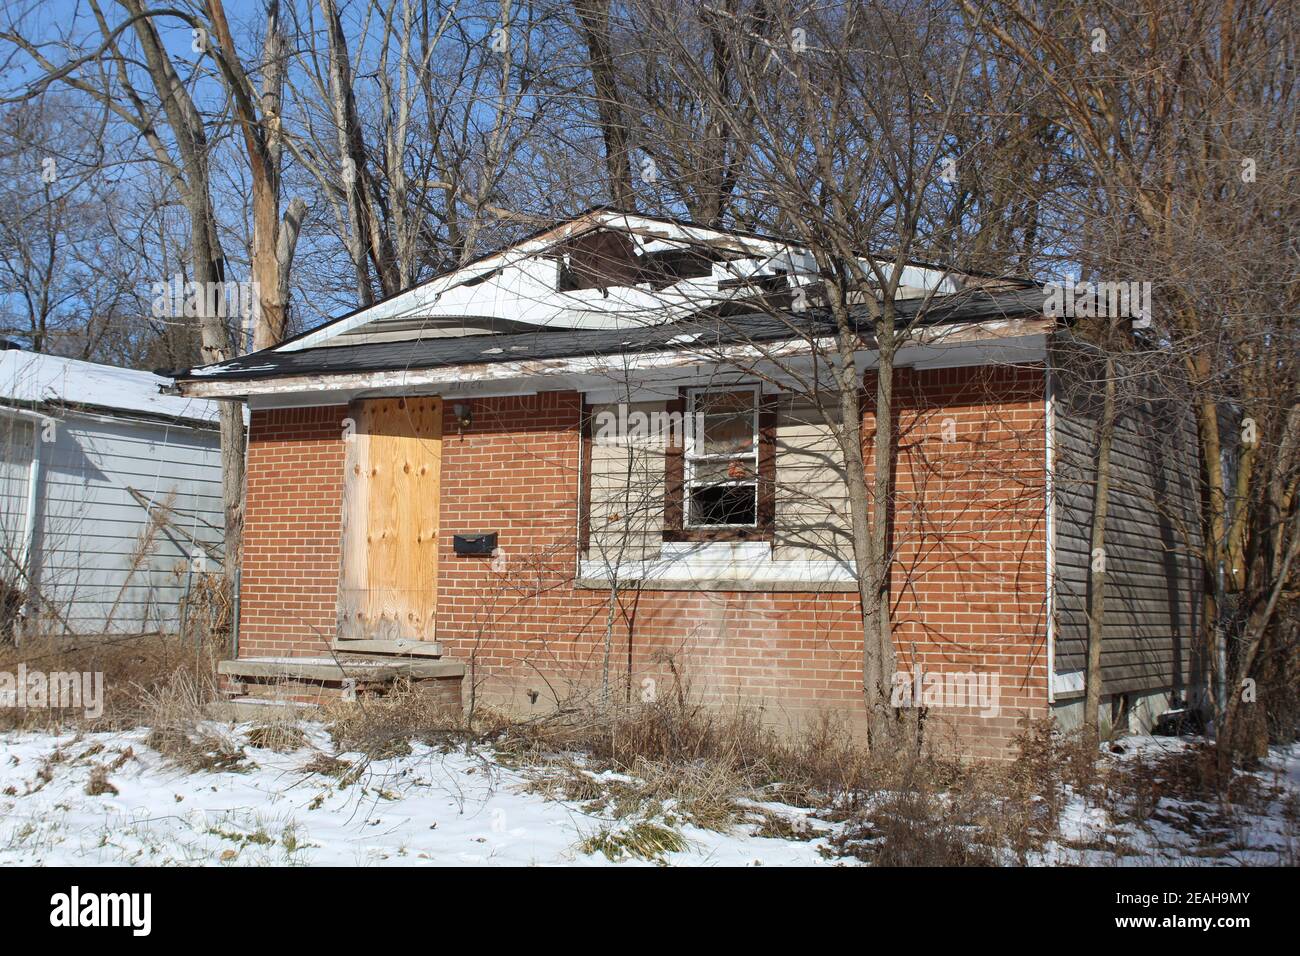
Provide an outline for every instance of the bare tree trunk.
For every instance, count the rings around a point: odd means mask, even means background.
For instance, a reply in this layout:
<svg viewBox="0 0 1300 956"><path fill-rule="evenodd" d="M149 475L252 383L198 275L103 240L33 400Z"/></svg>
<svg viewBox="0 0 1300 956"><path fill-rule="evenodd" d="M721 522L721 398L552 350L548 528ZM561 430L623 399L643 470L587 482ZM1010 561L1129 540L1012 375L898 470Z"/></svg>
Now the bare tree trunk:
<svg viewBox="0 0 1300 956"><path fill-rule="evenodd" d="M1084 727L1095 743L1099 740L1099 710L1103 686L1102 665L1106 598L1105 557L1106 526L1112 473L1111 459L1116 413L1116 370L1113 356L1108 354L1105 359L1102 407L1098 430L1094 491L1089 543L1090 559L1087 593L1087 645L1085 679Z"/></svg>
<svg viewBox="0 0 1300 956"><path fill-rule="evenodd" d="M225 280L224 258L218 241L210 195L207 139L202 118L174 69L152 21L143 17L133 23L144 53L146 67L156 88L174 135L184 174L179 184L189 219L193 279L204 289L212 289ZM220 414L225 541L224 574L233 585L241 556L242 534L242 505L246 440L242 406L223 402ZM221 316L212 312L212 296L203 295L199 297L201 350L205 362L214 363L234 357L230 335ZM142 12L140 0L121 0L132 15Z"/></svg>
<svg viewBox="0 0 1300 956"><path fill-rule="evenodd" d="M887 502L892 475L892 355L893 336L884 336L888 345L881 345L875 401L874 473L872 485L868 487L863 428L862 387L854 357L861 344L844 302L833 307L839 324L835 388L842 420L839 446L844 457L851 535L862 622L862 682L867 721L868 746L873 752L897 749L899 715L891 705L893 676L897 666L890 619Z"/></svg>
<svg viewBox="0 0 1300 956"><path fill-rule="evenodd" d="M399 284L390 243L382 232L375 208L376 200L368 172L366 152L354 98L348 47L339 12L333 0L320 0L320 7L325 18L328 43L331 107L337 134L343 186L351 229L346 237L347 250L354 268L359 305L368 305L374 302L367 260L373 261L382 296L396 294Z"/></svg>
<svg viewBox="0 0 1300 956"><path fill-rule="evenodd" d="M632 185L629 150L629 132L615 73L609 34L609 0L573 0L573 6L579 18L587 50L604 150L610 196L615 205L627 210L635 210L635 196Z"/></svg>

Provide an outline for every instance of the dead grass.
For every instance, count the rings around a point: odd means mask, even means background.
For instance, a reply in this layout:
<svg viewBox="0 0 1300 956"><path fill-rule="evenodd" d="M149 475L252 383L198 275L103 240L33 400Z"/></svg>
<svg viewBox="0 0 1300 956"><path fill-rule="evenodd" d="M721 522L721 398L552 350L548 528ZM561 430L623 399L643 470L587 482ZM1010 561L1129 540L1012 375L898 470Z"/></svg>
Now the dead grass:
<svg viewBox="0 0 1300 956"><path fill-rule="evenodd" d="M203 772L218 773L251 769L244 751L232 741L221 735L201 730L187 730L175 726L152 729L145 739L145 744L156 751L170 762L189 773Z"/></svg>
<svg viewBox="0 0 1300 956"><path fill-rule="evenodd" d="M209 772L216 773L249 769L247 756L237 743L213 729L205 714L205 706L211 695L205 678L196 678L184 670L172 674L170 680L151 689L141 688L139 705L141 713L140 723L150 728L144 743L173 764L190 772Z"/></svg>
<svg viewBox="0 0 1300 956"><path fill-rule="evenodd" d="M881 773L845 725L828 715L792 741L781 736L752 711L723 711L671 701L611 710L603 714L589 710L567 713L548 720L516 722L485 713L483 733L506 762L535 765L557 762L557 756L579 757L587 768L631 775L643 781L647 794L654 799L680 799L695 795L707 803L716 803L718 794L748 791L802 806L833 807L872 784Z"/></svg>
<svg viewBox="0 0 1300 956"><path fill-rule="evenodd" d="M119 791L108 779L109 768L102 764L97 764L91 771L84 791L91 796L97 796L106 794L113 795L118 795Z"/></svg>
<svg viewBox="0 0 1300 956"><path fill-rule="evenodd" d="M579 844L579 850L588 854L599 852L614 863L627 857L645 860L661 860L665 854L685 851L689 845L681 834L669 827L648 820L614 827L603 827Z"/></svg>
<svg viewBox="0 0 1300 956"><path fill-rule="evenodd" d="M879 865L983 865L1024 861L1054 835L1069 786L1097 786L1095 764L1075 742L1052 734L1045 725L1026 733L1018 760L996 764L966 762L942 756L872 756L849 725L827 715L792 736L779 734L752 711L722 712L676 699L604 712L581 708L546 720L513 722L498 715L482 714L484 737L491 740L501 760L533 774L530 788L551 798L579 803L584 811L621 820L676 819L717 831L748 823L757 835L812 839L829 824L839 824L826 852L854 857ZM752 801L781 803L807 809L818 825L749 808Z"/></svg>
<svg viewBox="0 0 1300 956"><path fill-rule="evenodd" d="M204 702L215 699L215 664L221 653L221 642L215 639L196 646L195 642L170 635L153 634L134 636L107 636L99 638L79 638L76 644L65 639L45 638L23 643L20 647L0 646L0 671L16 674L20 663L29 671L103 673L103 714L96 718L87 718L82 709L6 708L0 711L0 730L119 730L143 725L153 718L152 701L176 680L188 680L201 692Z"/></svg>
<svg viewBox="0 0 1300 956"><path fill-rule="evenodd" d="M879 866L915 866L938 867L988 866L999 862L995 848L982 839L984 834L960 815L954 815L944 801L935 794L924 791L905 791L889 794L874 807L857 818L832 842L843 855L850 855Z"/></svg>
<svg viewBox="0 0 1300 956"><path fill-rule="evenodd" d="M346 778L353 765L348 761L319 751L309 761L300 768L301 773L341 778Z"/></svg>
<svg viewBox="0 0 1300 956"><path fill-rule="evenodd" d="M884 757L868 753L854 729L833 715L814 720L795 735L780 735L755 712L692 705L682 693L657 703L605 709L574 707L552 716L521 721L481 708L471 729L426 696L401 685L386 697L329 705L321 712L338 755L318 752L299 769L351 785L376 761L410 754L412 740L439 747L490 746L499 762L522 770L530 791L573 804L608 823L581 844L586 852L658 861L686 843L678 828L687 824L720 832L746 825L754 835L786 839L825 839L823 852L883 866L962 866L1024 863L1058 835L1061 815L1069 800L1081 797L1133 833L1164 825L1200 840L1199 856L1227 855L1245 842L1249 816L1285 803L1293 837L1300 836L1300 803L1262 775L1239 774L1219 788L1213 751L1192 746L1155 756L1103 761L1082 738L1059 735L1046 721L1025 731L1016 759L1001 764L969 763L940 756ZM106 709L99 721L47 711L0 713L1 728L98 730L148 726L146 744L189 773L238 771L250 767L244 748L205 719L204 706L216 696L211 654L168 638L156 638L84 648L0 649L0 670L13 670L19 660L44 670L101 670L105 675ZM34 788L46 785L62 759L95 760L86 787L95 796L117 793L111 778L133 754L128 749L113 760L93 746L77 757L56 751L36 773ZM246 735L250 747L291 753L309 743L295 716L256 723ZM766 801L801 809L799 818L753 806ZM1131 851L1121 836L1095 848L1118 855Z"/></svg>
<svg viewBox="0 0 1300 956"><path fill-rule="evenodd" d="M279 753L288 753L302 748L306 743L306 734L292 718L277 718L263 721L255 725L248 731L247 738L249 745L256 748L269 750Z"/></svg>
<svg viewBox="0 0 1300 956"><path fill-rule="evenodd" d="M202 646L167 635L149 635L141 637L109 637L75 646L51 639L0 650L0 670L15 672L19 664L48 673L63 671L103 673L103 715L89 719L80 710L14 709L0 712L0 726L9 729L54 731L76 729L84 732L149 727L146 744L185 770L217 772L240 768L246 759L243 750L205 726L205 705L216 697L215 664L219 652L215 644Z"/></svg>

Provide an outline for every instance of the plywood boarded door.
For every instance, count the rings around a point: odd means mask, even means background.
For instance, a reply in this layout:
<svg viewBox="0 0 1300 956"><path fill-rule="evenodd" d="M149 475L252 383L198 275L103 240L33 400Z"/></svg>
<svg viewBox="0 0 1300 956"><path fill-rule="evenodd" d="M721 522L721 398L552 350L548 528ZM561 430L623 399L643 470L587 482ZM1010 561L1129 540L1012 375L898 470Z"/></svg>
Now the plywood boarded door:
<svg viewBox="0 0 1300 956"><path fill-rule="evenodd" d="M341 640L434 640L435 630L440 484L442 400L435 397L359 400L349 409L355 432L348 438L337 637Z"/></svg>

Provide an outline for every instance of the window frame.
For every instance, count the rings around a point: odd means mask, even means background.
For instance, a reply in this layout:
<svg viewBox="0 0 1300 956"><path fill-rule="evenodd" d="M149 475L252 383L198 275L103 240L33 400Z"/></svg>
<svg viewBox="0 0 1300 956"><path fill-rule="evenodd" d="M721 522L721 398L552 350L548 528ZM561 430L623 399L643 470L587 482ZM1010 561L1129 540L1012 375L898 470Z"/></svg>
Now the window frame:
<svg viewBox="0 0 1300 956"><path fill-rule="evenodd" d="M670 442L666 450L664 522L663 540L677 542L740 541L772 541L774 537L775 515L775 448L776 414L775 397L764 393L761 383L738 382L681 388L671 410L679 412L683 426ZM689 523L691 466L696 459L688 450L694 448L694 399L698 393L752 391L755 397L754 456L756 467L756 496L755 523L743 525L693 525ZM729 456L718 456L716 460L747 460L750 456Z"/></svg>
<svg viewBox="0 0 1300 956"><path fill-rule="evenodd" d="M756 530L759 526L759 465L761 457L760 437L761 389L756 383L719 387L695 387L686 389L685 403L683 463L683 530L694 531L733 530ZM703 410L699 408L699 398L710 395L738 394L746 391L751 397L751 445L749 451L742 453L727 453L711 455L698 452L697 447L703 444L703 436L695 434L697 421L703 427ZM752 485L754 500L753 506L754 521L749 523L696 523L692 521L692 494L701 487L738 487ZM701 483L697 476L702 464L728 464L735 461L746 462L752 473L752 480Z"/></svg>

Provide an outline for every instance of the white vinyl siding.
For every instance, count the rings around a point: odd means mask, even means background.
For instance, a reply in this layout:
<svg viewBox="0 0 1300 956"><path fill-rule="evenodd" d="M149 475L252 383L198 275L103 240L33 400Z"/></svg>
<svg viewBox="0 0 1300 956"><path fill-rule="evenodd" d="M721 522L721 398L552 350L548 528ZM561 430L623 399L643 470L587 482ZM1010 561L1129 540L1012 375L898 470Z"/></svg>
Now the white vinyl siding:
<svg viewBox="0 0 1300 956"><path fill-rule="evenodd" d="M219 438L215 430L138 420L60 413L53 442L42 445L38 541L39 587L46 601L59 609L75 633L86 634L175 628L194 546L181 533L164 523L152 528L146 508L128 489L135 489L148 501L167 509L171 523L208 545L208 554L221 539L222 515ZM208 570L219 571L218 564L209 561Z"/></svg>

